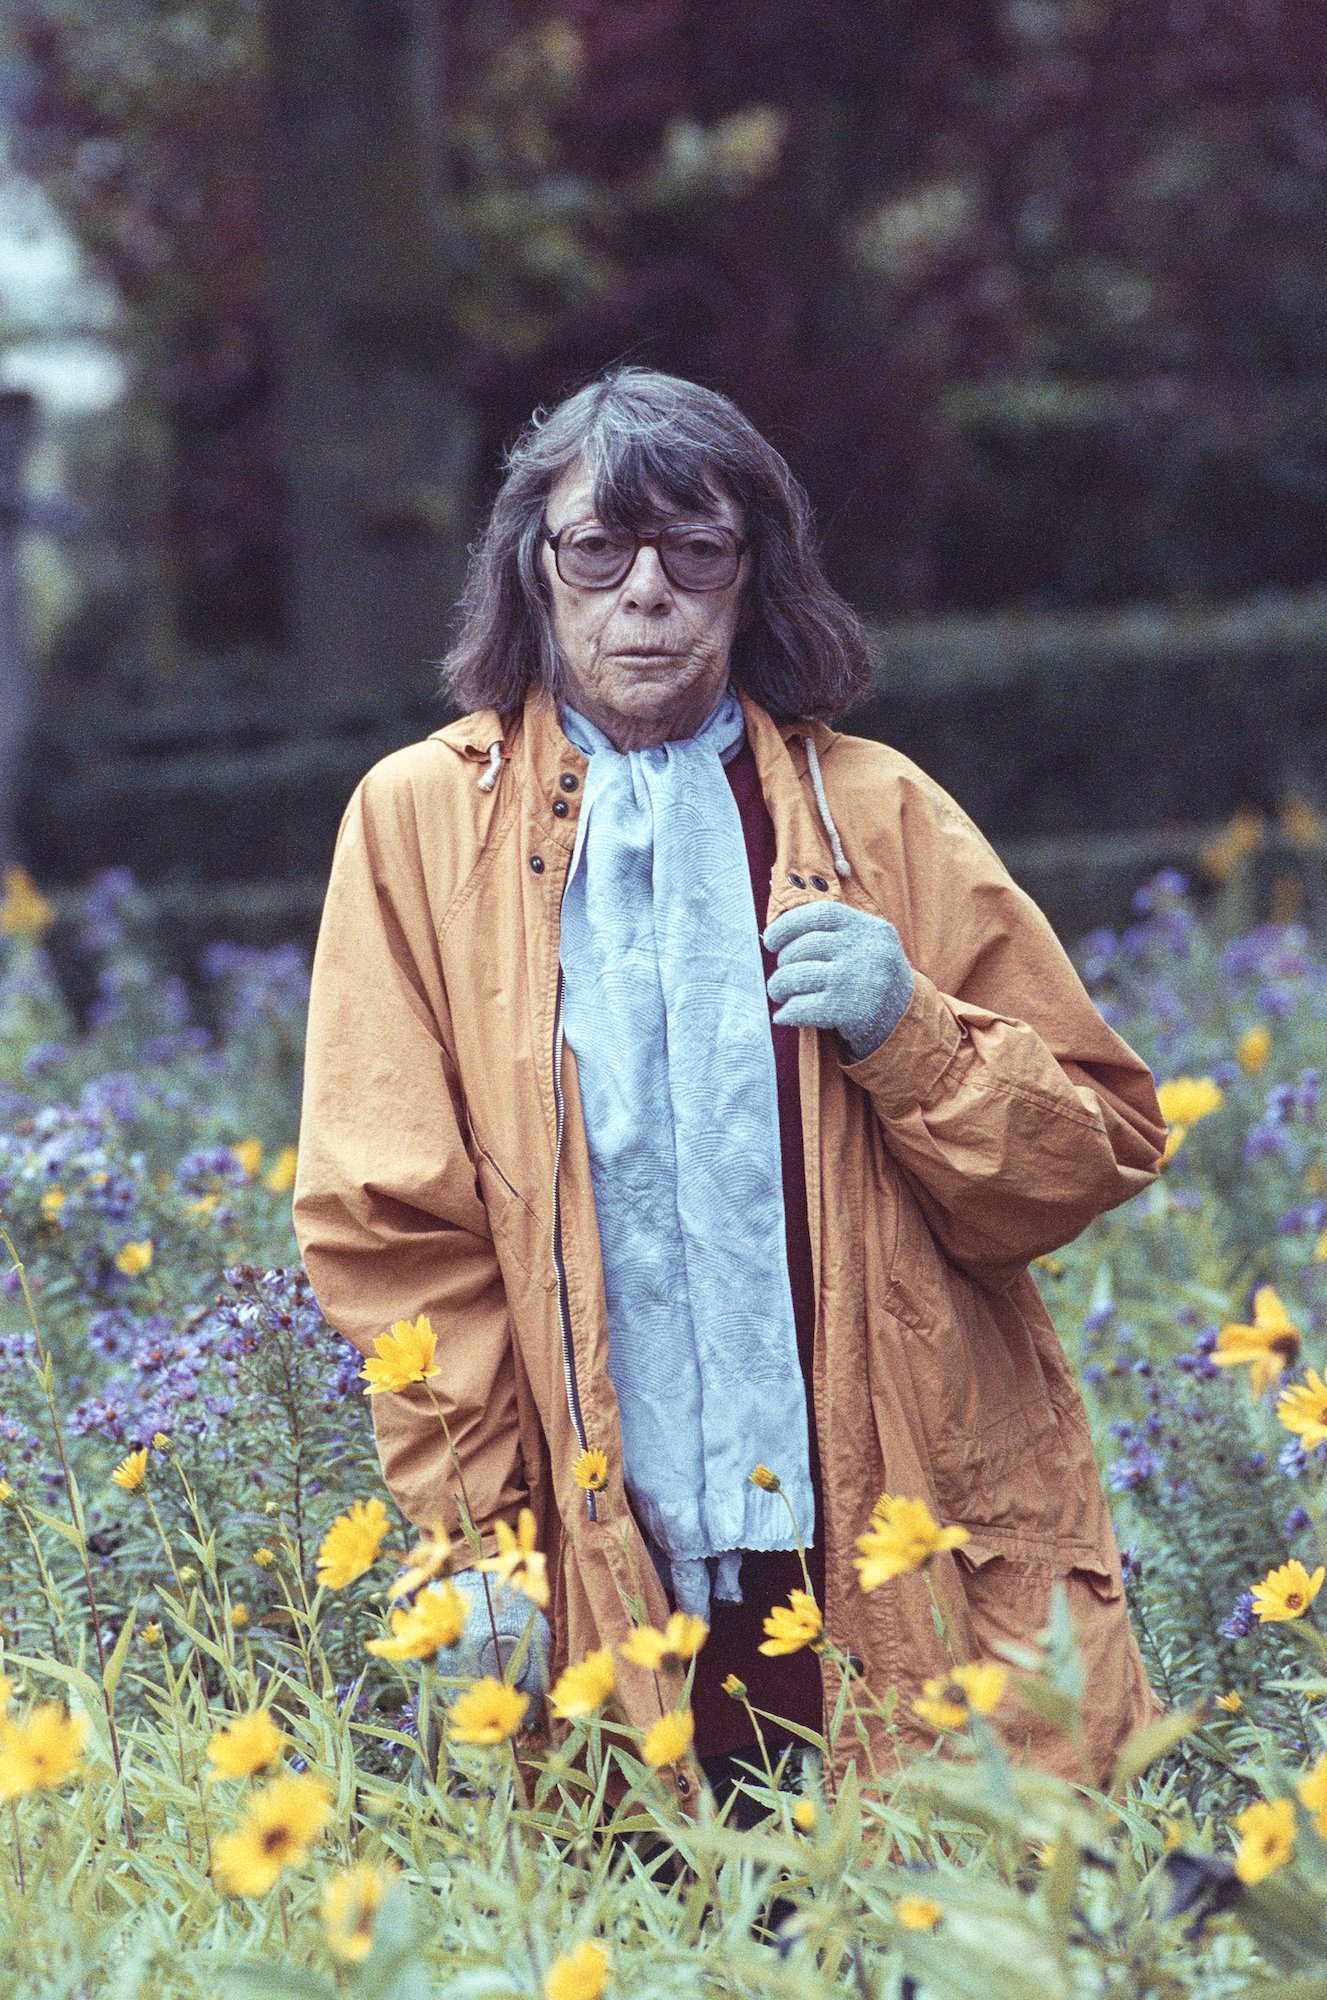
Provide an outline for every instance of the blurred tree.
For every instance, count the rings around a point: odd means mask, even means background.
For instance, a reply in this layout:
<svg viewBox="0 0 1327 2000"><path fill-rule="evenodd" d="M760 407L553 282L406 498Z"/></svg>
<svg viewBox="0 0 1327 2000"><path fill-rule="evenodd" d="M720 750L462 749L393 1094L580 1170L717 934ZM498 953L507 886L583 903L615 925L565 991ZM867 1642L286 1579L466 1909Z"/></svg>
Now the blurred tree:
<svg viewBox="0 0 1327 2000"><path fill-rule="evenodd" d="M434 329L478 425L476 462L490 481L516 422L617 355L648 359L726 388L784 449L812 491L836 580L875 611L1194 601L1316 581L1327 539L1327 9L1311 0L1035 0L821 0L813 12L785 0L432 0L449 52L429 86L444 110L425 169L438 204L446 331ZM280 638L285 519L277 479L268 235L295 196L286 183L269 204L256 0L14 0L30 77L20 116L28 154L140 306L149 408L161 410L175 591L187 639L210 646L243 633ZM419 482L417 462L388 454L379 506L402 536L429 534L440 494L469 522L457 472ZM363 134L342 130L347 156L362 160Z"/></svg>

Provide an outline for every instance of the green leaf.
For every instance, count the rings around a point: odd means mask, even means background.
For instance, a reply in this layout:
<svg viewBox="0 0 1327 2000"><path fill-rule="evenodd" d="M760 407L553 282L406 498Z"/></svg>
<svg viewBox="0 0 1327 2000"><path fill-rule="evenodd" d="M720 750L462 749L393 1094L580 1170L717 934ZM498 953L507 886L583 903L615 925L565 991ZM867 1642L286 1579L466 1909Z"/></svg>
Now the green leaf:
<svg viewBox="0 0 1327 2000"><path fill-rule="evenodd" d="M38 1520L59 1534L81 1552L84 1547L84 1537L79 1528L33 1503L28 1502L26 1510Z"/></svg>
<svg viewBox="0 0 1327 2000"><path fill-rule="evenodd" d="M1199 1722L1198 1710L1182 1709L1169 1712L1144 1725L1126 1740L1118 1756L1109 1788L1111 1792L1122 1791L1153 1762L1189 1734Z"/></svg>
<svg viewBox="0 0 1327 2000"><path fill-rule="evenodd" d="M103 1674L103 1684L108 1702L113 1704L116 1690L133 1635L137 1611L141 1596L139 1591L124 1622Z"/></svg>

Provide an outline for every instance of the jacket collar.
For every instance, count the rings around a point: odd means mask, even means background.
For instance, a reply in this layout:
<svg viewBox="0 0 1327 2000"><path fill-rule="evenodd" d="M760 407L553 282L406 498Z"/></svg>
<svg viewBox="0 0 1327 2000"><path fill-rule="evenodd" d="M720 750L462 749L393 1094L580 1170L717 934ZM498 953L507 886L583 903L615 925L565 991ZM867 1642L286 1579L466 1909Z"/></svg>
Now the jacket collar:
<svg viewBox="0 0 1327 2000"><path fill-rule="evenodd" d="M734 681L762 790L775 831L776 855L767 922L791 906L817 896L840 897L841 891L826 830L808 795L804 780L807 772L806 739L811 738L822 756L836 739L836 731L819 721L775 718ZM564 794L560 780L568 772L582 782L588 761L562 731L553 700L540 688L529 690L522 710L504 720L491 708L476 711L432 734L462 754L475 768L476 783L493 771L492 746L498 746L498 785L503 784L506 765L513 764L522 793L534 795L544 806ZM557 828L569 846L574 824L570 818Z"/></svg>

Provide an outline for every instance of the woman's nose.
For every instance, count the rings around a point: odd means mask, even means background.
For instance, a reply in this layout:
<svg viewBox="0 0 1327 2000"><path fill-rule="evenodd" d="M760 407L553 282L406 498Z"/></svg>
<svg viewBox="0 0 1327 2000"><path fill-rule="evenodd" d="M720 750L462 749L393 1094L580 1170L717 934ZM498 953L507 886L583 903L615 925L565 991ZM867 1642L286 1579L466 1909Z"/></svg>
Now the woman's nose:
<svg viewBox="0 0 1327 2000"><path fill-rule="evenodd" d="M637 551L635 560L624 582L621 602L623 607L643 611L666 609L672 598L672 590L661 564L657 547L643 543Z"/></svg>

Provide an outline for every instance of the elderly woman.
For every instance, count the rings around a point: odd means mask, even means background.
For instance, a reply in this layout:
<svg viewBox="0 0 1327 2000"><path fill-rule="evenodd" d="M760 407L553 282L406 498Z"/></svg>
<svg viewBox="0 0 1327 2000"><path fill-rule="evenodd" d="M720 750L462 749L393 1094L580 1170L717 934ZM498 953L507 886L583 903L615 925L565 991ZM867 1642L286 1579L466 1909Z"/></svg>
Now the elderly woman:
<svg viewBox="0 0 1327 2000"><path fill-rule="evenodd" d="M1165 1133L1149 1069L1100 1018L1046 920L953 799L899 751L828 726L869 684L863 629L818 568L805 498L780 456L723 396L660 373L621 367L533 421L516 446L473 562L459 639L444 668L463 717L378 762L353 793L337 841L314 966L295 1215L301 1251L326 1318L365 1353L392 1323L426 1314L438 1339L434 1378L373 1399L386 1484L413 1523L457 1525L462 1498L488 1555L528 1507L552 1590L521 1684L535 1694L566 1665L627 1638L635 1609L661 1628L676 1609L710 1625L694 1669L695 1755L711 1769L752 1742L745 1709L721 1688L735 1674L758 1707L824 1731L838 1679L813 1650L762 1656L763 1620L804 1583L794 1516L828 1635L858 1658L873 1696L897 1688L894 1730L904 1747L934 1740L911 1702L950 1662L927 1592L934 1585L961 1658L1035 1637L1062 1582L1086 1660L1086 1773L1100 1780L1124 1736L1155 1710L1126 1614L1118 1555L1078 1391L1028 1265L1154 1180ZM917 1501L968 1539L867 1592L853 1557L884 1492ZM458 1658L483 1672L526 1622L506 1591L480 1606L489 1581L462 1544L474 1606ZM619 1699L641 1728L680 1700L682 1667L648 1671L618 1654ZM1084 1767L1045 1722L1007 1698L995 1717L1016 1750L1078 1774ZM826 1775L832 1785L858 1747L843 1729ZM696 1763L670 1771L679 1799L695 1802ZM872 1722L874 1758L896 1754L883 1723Z"/></svg>

